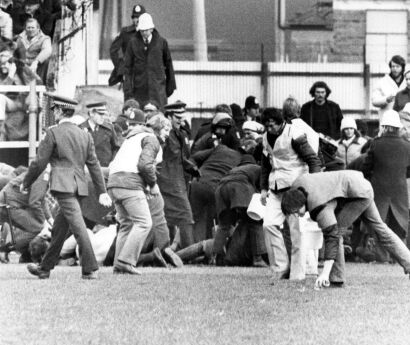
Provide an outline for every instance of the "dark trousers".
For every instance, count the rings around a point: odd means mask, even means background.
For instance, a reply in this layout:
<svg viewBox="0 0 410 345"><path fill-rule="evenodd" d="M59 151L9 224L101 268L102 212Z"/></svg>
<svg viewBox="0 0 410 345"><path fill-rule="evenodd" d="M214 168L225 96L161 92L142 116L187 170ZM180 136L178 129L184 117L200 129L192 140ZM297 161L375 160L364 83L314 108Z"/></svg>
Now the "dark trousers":
<svg viewBox="0 0 410 345"><path fill-rule="evenodd" d="M215 192L213 187L200 181L192 181L189 198L195 223L194 228L194 242L197 243L197 242L212 238L212 230L214 219L216 219Z"/></svg>
<svg viewBox="0 0 410 345"><path fill-rule="evenodd" d="M219 222L218 229L215 236L214 250L216 254L223 254L223 248L226 244L227 240L230 236L230 231L231 227L236 225L237 222L239 222L235 230L233 235L238 236L238 234L234 235L236 231L245 231L249 236L248 244L251 250L252 256L258 256L266 253L266 247L262 224L260 221L255 221L248 216L245 208L239 208L235 209L222 211L218 219ZM235 244L237 241L233 241Z"/></svg>
<svg viewBox="0 0 410 345"><path fill-rule="evenodd" d="M259 223L252 220L253 224L247 221L240 221L236 227L234 232L228 241L226 253L224 260L226 266L252 266L254 256L261 255L266 253L265 240L262 224Z"/></svg>
<svg viewBox="0 0 410 345"><path fill-rule="evenodd" d="M46 252L44 257L40 265L42 270L48 271L54 268L58 261L61 250L70 230L74 236L79 246L82 269L83 274L88 274L94 271L98 270L98 266L82 215L79 201L76 196L56 194L55 196L59 204L60 208L55 218L52 230L51 229L52 235L50 246Z"/></svg>

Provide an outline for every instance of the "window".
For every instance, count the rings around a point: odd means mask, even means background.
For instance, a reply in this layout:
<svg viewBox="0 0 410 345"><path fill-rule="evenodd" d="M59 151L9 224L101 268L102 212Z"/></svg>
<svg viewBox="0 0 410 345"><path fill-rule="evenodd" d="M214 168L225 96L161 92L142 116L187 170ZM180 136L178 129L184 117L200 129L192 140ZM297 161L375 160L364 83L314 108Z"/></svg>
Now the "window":
<svg viewBox="0 0 410 345"><path fill-rule="evenodd" d="M407 47L408 43L407 32L407 11L367 11L366 20L366 63L384 63L390 59L394 55L402 55L406 60L407 54Z"/></svg>

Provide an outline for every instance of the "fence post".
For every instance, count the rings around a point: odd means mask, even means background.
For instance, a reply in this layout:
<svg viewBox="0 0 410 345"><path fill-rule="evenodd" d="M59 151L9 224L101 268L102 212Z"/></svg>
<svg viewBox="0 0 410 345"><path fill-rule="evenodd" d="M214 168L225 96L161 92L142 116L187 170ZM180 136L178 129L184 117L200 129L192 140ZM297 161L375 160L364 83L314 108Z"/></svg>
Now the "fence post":
<svg viewBox="0 0 410 345"><path fill-rule="evenodd" d="M28 151L29 165L36 156L36 139L37 130L36 132L37 118L37 110L38 110L36 90L36 80L30 81L29 102L29 139L28 137L29 145L29 153Z"/></svg>
<svg viewBox="0 0 410 345"><path fill-rule="evenodd" d="M267 108L268 94L268 75L269 73L268 68L268 64L265 60L264 55L264 45L262 42L261 47L261 87L262 93L261 91L262 99L262 104L263 108Z"/></svg>
<svg viewBox="0 0 410 345"><path fill-rule="evenodd" d="M371 93L370 86L370 66L369 64L365 64L364 66L363 79L364 77L363 83L364 81L365 95L365 116L366 118L370 118L371 113L370 106L370 91Z"/></svg>

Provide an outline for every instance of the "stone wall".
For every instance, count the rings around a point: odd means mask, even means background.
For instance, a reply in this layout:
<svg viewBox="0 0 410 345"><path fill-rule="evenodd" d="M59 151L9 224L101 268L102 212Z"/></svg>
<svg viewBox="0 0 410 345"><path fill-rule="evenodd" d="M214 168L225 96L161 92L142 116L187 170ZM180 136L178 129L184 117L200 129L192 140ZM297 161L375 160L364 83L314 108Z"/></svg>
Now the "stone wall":
<svg viewBox="0 0 410 345"><path fill-rule="evenodd" d="M330 62L359 62L363 60L363 56L366 33L366 11L343 11L335 10L333 14L334 19L333 34L333 45L329 59Z"/></svg>

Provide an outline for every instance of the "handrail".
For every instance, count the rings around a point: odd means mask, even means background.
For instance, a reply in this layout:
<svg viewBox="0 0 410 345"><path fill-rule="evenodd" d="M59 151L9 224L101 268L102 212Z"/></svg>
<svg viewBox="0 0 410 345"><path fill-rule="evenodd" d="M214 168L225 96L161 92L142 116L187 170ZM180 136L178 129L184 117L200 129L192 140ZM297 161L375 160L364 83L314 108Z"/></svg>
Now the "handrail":
<svg viewBox="0 0 410 345"><path fill-rule="evenodd" d="M30 85L0 85L0 93L30 93ZM29 141L0 141L0 149L15 148L30 148ZM40 94L40 101L43 94L46 90L45 86L41 85L35 85L35 92ZM40 129L42 121L41 120L41 112L37 115L40 116L38 123L39 123L38 133L37 134L40 138L42 130ZM36 141L31 144L38 148L39 142L40 141Z"/></svg>
<svg viewBox="0 0 410 345"><path fill-rule="evenodd" d="M27 141L0 141L0 149L5 148L28 148L29 146L29 142ZM39 141L36 142L36 147L38 147L39 143Z"/></svg>
<svg viewBox="0 0 410 345"><path fill-rule="evenodd" d="M0 85L0 93L15 92L27 92L27 94L30 90L30 85ZM45 92L46 90L45 86L41 85L37 85L36 88L36 92Z"/></svg>

